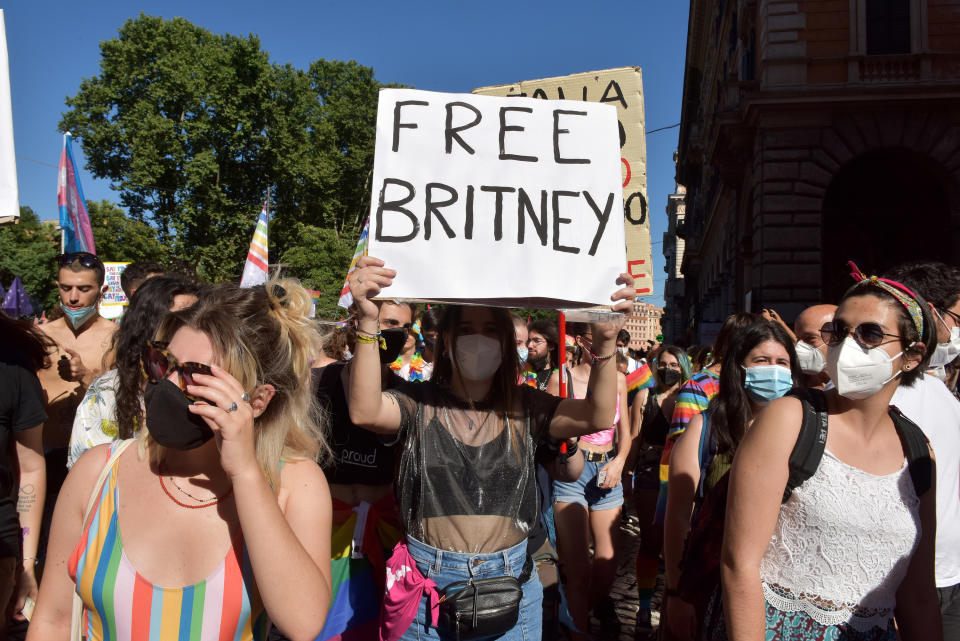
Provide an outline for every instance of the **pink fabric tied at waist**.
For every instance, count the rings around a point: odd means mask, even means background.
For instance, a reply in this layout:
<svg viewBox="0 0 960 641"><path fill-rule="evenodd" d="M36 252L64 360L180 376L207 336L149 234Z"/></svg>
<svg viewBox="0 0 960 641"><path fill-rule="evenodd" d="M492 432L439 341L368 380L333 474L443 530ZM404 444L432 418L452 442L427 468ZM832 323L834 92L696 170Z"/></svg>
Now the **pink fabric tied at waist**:
<svg viewBox="0 0 960 641"><path fill-rule="evenodd" d="M436 585L432 580L424 577L417 567L416 562L409 553L406 541L401 539L396 545L391 556L386 562L386 578L385 593L380 615L379 635L380 641L397 641L404 634L416 617L421 598L426 591L429 601L431 626L436 626L439 612L439 596Z"/></svg>

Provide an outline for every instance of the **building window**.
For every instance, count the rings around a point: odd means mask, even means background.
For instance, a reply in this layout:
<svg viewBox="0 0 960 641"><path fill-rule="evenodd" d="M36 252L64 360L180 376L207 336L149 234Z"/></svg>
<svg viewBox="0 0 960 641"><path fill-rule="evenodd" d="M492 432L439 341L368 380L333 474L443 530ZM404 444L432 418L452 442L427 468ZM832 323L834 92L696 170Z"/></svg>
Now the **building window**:
<svg viewBox="0 0 960 641"><path fill-rule="evenodd" d="M867 55L873 55L906 54L911 52L910 0L866 0L866 33Z"/></svg>

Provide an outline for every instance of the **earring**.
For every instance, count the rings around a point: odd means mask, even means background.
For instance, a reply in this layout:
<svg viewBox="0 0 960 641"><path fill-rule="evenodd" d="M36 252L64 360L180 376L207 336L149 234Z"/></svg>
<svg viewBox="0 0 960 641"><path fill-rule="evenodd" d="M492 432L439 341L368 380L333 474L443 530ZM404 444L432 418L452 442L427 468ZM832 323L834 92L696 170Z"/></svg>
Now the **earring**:
<svg viewBox="0 0 960 641"><path fill-rule="evenodd" d="M905 365L904 368L907 372L908 371L913 367L910 365Z"/></svg>

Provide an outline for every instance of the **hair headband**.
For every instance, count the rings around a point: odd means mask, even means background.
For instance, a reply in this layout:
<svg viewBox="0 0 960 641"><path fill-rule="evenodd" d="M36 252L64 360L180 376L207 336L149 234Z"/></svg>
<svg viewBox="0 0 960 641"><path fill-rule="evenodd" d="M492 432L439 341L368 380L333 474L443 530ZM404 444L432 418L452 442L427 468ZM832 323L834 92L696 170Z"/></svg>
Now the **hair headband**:
<svg viewBox="0 0 960 641"><path fill-rule="evenodd" d="M876 286L881 288L893 296L905 307L915 326L921 341L924 339L924 325L922 311L916 295L904 285L896 281L875 276L866 277L853 261L848 261L848 265L851 269L851 277L860 285L866 284Z"/></svg>

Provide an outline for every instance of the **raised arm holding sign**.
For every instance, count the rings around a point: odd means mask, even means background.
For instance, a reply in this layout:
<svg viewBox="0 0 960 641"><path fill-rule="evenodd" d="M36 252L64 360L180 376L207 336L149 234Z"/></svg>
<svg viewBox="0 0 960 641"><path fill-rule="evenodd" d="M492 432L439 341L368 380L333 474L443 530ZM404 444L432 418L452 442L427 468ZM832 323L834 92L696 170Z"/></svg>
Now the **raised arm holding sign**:
<svg viewBox="0 0 960 641"><path fill-rule="evenodd" d="M405 299L456 301L467 299L503 306L581 307L609 304L613 281L626 267L618 126L615 108L609 105L528 99L439 93L402 89L385 89L380 91L371 211L370 252L399 271L390 294ZM537 270L523 269L536 263Z"/></svg>

